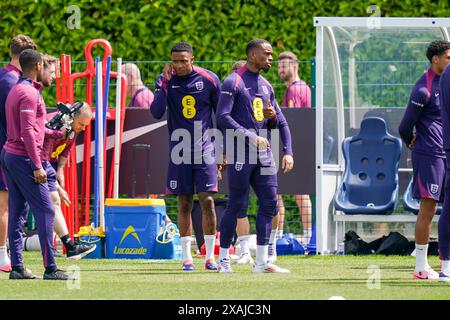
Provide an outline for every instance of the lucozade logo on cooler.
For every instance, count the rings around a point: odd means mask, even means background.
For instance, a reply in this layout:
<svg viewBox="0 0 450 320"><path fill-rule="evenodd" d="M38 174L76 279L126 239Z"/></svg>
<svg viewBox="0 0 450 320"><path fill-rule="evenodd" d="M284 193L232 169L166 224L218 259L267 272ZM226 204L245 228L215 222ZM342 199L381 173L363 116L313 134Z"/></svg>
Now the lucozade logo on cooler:
<svg viewBox="0 0 450 320"><path fill-rule="evenodd" d="M143 247L139 237L133 226L129 225L123 234L121 239L119 245L114 247L114 254L133 255L144 255L146 254L148 249ZM130 236L133 236L138 242L140 246L139 248L121 247L120 247L125 239L126 239Z"/></svg>

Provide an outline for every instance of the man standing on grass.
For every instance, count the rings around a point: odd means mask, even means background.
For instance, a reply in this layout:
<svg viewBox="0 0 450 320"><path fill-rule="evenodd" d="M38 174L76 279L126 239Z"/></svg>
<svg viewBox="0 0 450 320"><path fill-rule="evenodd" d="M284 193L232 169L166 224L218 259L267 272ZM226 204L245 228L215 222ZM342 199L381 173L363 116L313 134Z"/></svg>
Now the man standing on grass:
<svg viewBox="0 0 450 320"><path fill-rule="evenodd" d="M8 237L11 255L11 262L12 270L10 274L10 279L33 279L38 278L28 270L24 268L22 252L23 251L22 230L28 212L26 203L28 203L36 220L45 270L44 275L44 280L69 280L68 276L57 268L54 256L53 238L54 210L49 191L47 180L47 172L50 165L42 161L40 156L46 132L45 124L46 108L41 92L43 85L50 82L56 75L49 69L45 72L41 53L32 49L27 49L20 54L19 60L23 74L16 85L11 89L6 101L7 140L1 155L2 164L6 171L9 194L8 206L9 210Z"/></svg>
<svg viewBox="0 0 450 320"><path fill-rule="evenodd" d="M216 217L213 194L218 191L217 166L215 161L214 146L208 136L208 132L212 127L212 114L216 109L220 91L220 82L217 76L210 71L193 65L194 59L192 47L184 42L178 42L171 49L171 63L166 65L163 70L163 74L157 81L154 100L149 110L156 119L160 119L168 108L169 152L170 150L167 183L167 194L178 194L178 224L180 232L183 255L182 271L194 271L194 265L191 250L192 223L191 218L193 203L193 194L198 192L202 215L202 223L206 250L205 265L205 270L217 270L217 266L214 256L214 250L216 235ZM177 145L180 139L179 133L187 133L189 142L189 149L178 150Z"/></svg>
<svg viewBox="0 0 450 320"><path fill-rule="evenodd" d="M21 76L21 72L19 60L19 56L21 52L27 49L37 49L36 45L32 39L25 35L16 35L11 41L9 45L9 51L11 58L10 63L0 70L0 153L3 148L7 138L6 131L6 115L5 106L7 97L11 89L17 82ZM0 167L0 271L9 272L11 271L11 262L7 252L6 242L7 238L8 214L8 191L6 177L3 168Z"/></svg>
<svg viewBox="0 0 450 320"><path fill-rule="evenodd" d="M227 143L234 147L233 156L230 156L230 146L226 146L227 154L228 187L229 199L221 225L219 263L219 272L229 273L233 271L230 265L229 250L236 227L238 218L246 214L250 186L254 189L259 201L259 208L256 220L257 242L256 262L253 266L253 272L273 272L286 273L290 271L279 267L269 261L269 239L272 227L272 221L277 212L277 173L275 162L270 143L270 130L278 128L287 132L280 136L285 137L283 144L284 156L282 162L284 172L290 171L293 166L292 149L289 128L286 120L277 104L272 86L260 73L261 70L268 71L272 62L272 48L268 40L254 39L248 43L246 49L247 61L245 65L228 76L223 84L217 111L217 122L222 131L227 131L226 137ZM233 137L230 142L230 130Z"/></svg>
<svg viewBox="0 0 450 320"><path fill-rule="evenodd" d="M287 51L281 53L278 58L278 75L285 83L287 89L280 107L291 108L311 108L311 90L307 83L300 78L299 73L299 63L296 55L293 52ZM310 196L306 194L295 195L295 199L301 215L302 229L302 243L306 245L309 241L312 234L312 206ZM277 238L281 238L283 234L284 218L285 209L283 199L280 194L278 199L280 208L279 218L279 228Z"/></svg>
<svg viewBox="0 0 450 320"><path fill-rule="evenodd" d="M440 77L444 69L450 62L450 43L443 40L437 40L429 44L426 55L431 64L430 68L417 82L412 91L409 102L399 128L399 133L403 141L412 151L413 177L413 197L420 200L420 206L415 229L416 264L412 279L436 279L440 276L428 264L427 256L430 231L433 217L436 211L436 203L442 201L445 191L443 190L446 169L445 156L443 145L443 136L441 112L441 105L439 96L442 91L439 87Z"/></svg>
<svg viewBox="0 0 450 320"><path fill-rule="evenodd" d="M46 135L41 154L41 160L50 164L48 167L47 177L50 194L55 210L55 217L54 228L55 232L60 238L66 250L67 259L72 260L78 260L84 257L96 249L96 244L89 245L79 244L75 243L71 238L68 229L61 207L62 203L66 205L70 205L70 200L65 188L64 168L68 160L69 153L76 141L77 135L83 131L90 124L93 114L90 107L87 103L84 103L73 115L73 120L68 130L64 129L64 135L60 137L52 135ZM56 62L55 58L48 56L44 56L44 59L48 59L51 61ZM51 113L47 116L51 119Z"/></svg>
<svg viewBox="0 0 450 320"><path fill-rule="evenodd" d="M439 89L440 87L440 99L442 123L443 141L443 146L446 156L446 170L444 188L444 199L443 208L439 219L438 228L438 242L441 261L441 271L439 275L439 281L446 282L450 282L450 68L448 64L442 74L440 80Z"/></svg>

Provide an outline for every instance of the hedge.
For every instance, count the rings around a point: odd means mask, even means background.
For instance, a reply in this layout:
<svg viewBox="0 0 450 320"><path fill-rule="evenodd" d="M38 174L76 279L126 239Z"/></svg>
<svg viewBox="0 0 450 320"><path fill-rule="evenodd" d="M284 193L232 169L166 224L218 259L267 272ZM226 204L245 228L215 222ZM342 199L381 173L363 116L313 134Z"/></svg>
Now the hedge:
<svg viewBox="0 0 450 320"><path fill-rule="evenodd" d="M205 60L234 60L245 57L245 44L253 38L260 37L269 40L274 48L275 56L282 51L289 50L296 52L301 60L308 60L314 56L315 49L314 16L370 16L366 11L369 5L375 4L380 7L382 16L447 16L449 5L447 1L414 0L392 1L369 1L327 0L307 1L285 0L224 0L220 1L202 0L183 1L179 0L149 0L96 1L82 0L72 4L62 0L22 0L2 0L0 4L0 10L2 18L2 34L0 38L0 62L8 59L7 46L11 37L19 33L28 34L34 39L42 50L57 56L63 52L71 55L76 60L82 60L84 47L88 40L96 38L105 38L111 42L115 55L120 56L127 60L167 60L172 43L182 40L190 42L194 47L196 59ZM67 11L70 5L77 5L80 9L80 29L69 29L66 22L72 18Z"/></svg>

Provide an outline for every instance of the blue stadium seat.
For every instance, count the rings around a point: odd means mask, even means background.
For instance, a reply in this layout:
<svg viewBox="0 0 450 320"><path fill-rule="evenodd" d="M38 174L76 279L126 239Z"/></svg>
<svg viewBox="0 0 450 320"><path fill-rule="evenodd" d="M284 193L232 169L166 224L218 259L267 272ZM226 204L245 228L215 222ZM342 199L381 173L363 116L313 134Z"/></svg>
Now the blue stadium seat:
<svg viewBox="0 0 450 320"><path fill-rule="evenodd" d="M336 209L347 214L390 214L395 209L398 199L398 169L401 151L401 140L389 134L386 129L386 124L383 119L375 117L369 117L362 121L359 133L355 136L346 138L342 144L343 153L345 160L345 168L343 180L336 193L334 199L334 205Z"/></svg>
<svg viewBox="0 0 450 320"><path fill-rule="evenodd" d="M412 187L413 179L412 177L403 195L402 204L404 209L417 215L419 211L420 206L419 201L412 196ZM436 214L440 214L442 209L442 205L438 204L436 212Z"/></svg>

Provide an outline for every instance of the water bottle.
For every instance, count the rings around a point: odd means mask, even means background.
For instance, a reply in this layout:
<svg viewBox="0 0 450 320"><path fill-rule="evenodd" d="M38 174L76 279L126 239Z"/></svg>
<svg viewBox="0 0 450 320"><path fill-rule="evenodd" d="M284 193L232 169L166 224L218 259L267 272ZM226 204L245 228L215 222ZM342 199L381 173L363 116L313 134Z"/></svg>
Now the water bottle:
<svg viewBox="0 0 450 320"><path fill-rule="evenodd" d="M338 245L338 247L337 254L340 255L345 255L345 244L344 242L340 242Z"/></svg>

